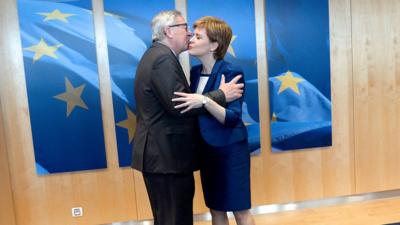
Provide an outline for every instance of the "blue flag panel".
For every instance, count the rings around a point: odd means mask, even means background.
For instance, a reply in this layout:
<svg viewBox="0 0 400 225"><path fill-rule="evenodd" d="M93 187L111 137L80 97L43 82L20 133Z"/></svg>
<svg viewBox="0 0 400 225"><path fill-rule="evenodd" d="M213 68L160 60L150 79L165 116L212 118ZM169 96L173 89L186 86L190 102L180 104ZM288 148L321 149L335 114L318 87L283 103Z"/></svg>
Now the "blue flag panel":
<svg viewBox="0 0 400 225"><path fill-rule="evenodd" d="M151 0L137 0L133 1L123 0L104 0L106 30L108 43L108 50L110 66L110 71L112 83L114 114L116 126L116 132L118 148L119 166L123 167L131 165L135 129L136 127L136 115L135 117L136 108L134 100L134 77L138 63L142 55L151 44L151 20L157 13L163 10L170 10L175 9L174 0L163 1Z"/></svg>
<svg viewBox="0 0 400 225"><path fill-rule="evenodd" d="M58 1L18 0L18 7L20 28L23 51L25 72L31 123L37 173L42 174L107 168L100 103L99 85L94 37L92 12L86 9ZM90 0L84 0L80 2L90 3Z"/></svg>
<svg viewBox="0 0 400 225"><path fill-rule="evenodd" d="M330 146L332 142L331 118L330 83L329 19L329 9L328 0L266 0L267 41L270 102L271 136L272 150L276 152L297 149Z"/></svg>
<svg viewBox="0 0 400 225"><path fill-rule="evenodd" d="M231 27L233 32L233 36L227 53L225 57L225 60L241 67L244 72L244 77L246 84L246 90L242 113L242 117L247 127L250 147L253 152L260 149L259 109L258 98L258 85L257 62L256 41L254 1L242 0L229 1L207 0L187 0L187 12L189 24L193 24L198 19L204 16L214 16L227 22ZM193 57L191 60L192 65L200 64Z"/></svg>

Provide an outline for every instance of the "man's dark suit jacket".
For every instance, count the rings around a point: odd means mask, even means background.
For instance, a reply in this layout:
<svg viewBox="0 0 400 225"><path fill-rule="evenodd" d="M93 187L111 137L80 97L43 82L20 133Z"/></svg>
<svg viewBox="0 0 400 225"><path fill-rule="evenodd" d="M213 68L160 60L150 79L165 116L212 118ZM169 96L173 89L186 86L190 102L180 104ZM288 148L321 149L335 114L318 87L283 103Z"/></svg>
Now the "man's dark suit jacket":
<svg viewBox="0 0 400 225"><path fill-rule="evenodd" d="M134 141L134 147L132 165L133 168L143 172L154 173L187 173L198 169L200 138L201 138L196 115L206 112L204 108L197 109L183 114L180 113L181 109L174 109L174 104L171 100L174 96L175 91L190 93L190 89L182 68L177 58L168 47L155 41L152 46L145 52L138 66L135 79L135 94L137 126ZM220 90L216 90L207 94L206 95L222 105L226 105L224 93Z"/></svg>

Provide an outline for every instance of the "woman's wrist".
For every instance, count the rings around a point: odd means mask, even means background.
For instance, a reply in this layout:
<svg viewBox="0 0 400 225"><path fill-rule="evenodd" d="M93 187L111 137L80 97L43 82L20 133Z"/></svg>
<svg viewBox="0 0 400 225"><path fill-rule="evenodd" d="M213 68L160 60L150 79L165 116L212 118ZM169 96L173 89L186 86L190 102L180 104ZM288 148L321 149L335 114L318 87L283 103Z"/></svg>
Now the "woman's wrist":
<svg viewBox="0 0 400 225"><path fill-rule="evenodd" d="M205 107L209 102L209 98L208 97L203 95L202 102L202 106Z"/></svg>

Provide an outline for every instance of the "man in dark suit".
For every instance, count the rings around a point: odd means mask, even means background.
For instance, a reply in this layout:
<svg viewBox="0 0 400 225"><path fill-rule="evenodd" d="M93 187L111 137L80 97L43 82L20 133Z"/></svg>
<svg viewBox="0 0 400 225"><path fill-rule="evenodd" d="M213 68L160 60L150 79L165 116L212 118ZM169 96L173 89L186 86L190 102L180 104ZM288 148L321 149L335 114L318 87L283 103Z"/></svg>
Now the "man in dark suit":
<svg viewBox="0 0 400 225"><path fill-rule="evenodd" d="M132 168L142 171L152 210L155 225L189 225L193 224L194 171L198 169L200 134L196 115L207 112L202 108L183 114L179 109L175 109L172 100L175 92L190 92L190 88L178 59L179 54L187 49L189 40L192 35L183 16L177 11L164 11L156 15L152 20L153 44L144 54L138 66L135 81L135 94L137 123L132 164ZM205 95L223 106L227 103L242 96L242 85L235 82L226 83L222 82L220 88Z"/></svg>

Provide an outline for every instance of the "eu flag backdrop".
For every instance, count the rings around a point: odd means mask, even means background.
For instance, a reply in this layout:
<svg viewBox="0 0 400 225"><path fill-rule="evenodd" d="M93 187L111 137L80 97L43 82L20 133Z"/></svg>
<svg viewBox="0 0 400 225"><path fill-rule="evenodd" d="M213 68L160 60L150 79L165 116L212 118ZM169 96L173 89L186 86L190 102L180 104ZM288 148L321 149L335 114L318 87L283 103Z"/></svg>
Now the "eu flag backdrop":
<svg viewBox="0 0 400 225"><path fill-rule="evenodd" d="M271 141L273 151L281 151L328 146L332 145L331 124L330 79L329 19L329 7L328 0L266 0L266 13L267 35L269 85L270 97Z"/></svg>
<svg viewBox="0 0 400 225"><path fill-rule="evenodd" d="M270 110L272 113L271 132L272 151L280 151L318 147L322 147L331 145L331 102L313 85L300 75L294 72L288 71L277 76L269 78L270 104Z"/></svg>
<svg viewBox="0 0 400 225"><path fill-rule="evenodd" d="M137 66L140 59L145 51L152 43L151 36L151 20L157 13L163 10L170 10L175 9L174 1L170 0L159 1L155 0L137 0L133 1L119 0L105 0L104 3L106 28L111 79L112 83L113 100L114 114L116 126L116 133L118 149L119 166L123 167L131 165L135 129L136 127L136 106L134 100L134 80Z"/></svg>
<svg viewBox="0 0 400 225"><path fill-rule="evenodd" d="M107 168L100 103L99 86L97 67L92 15L91 11L67 3L35 0L18 0L18 10L24 62L29 108L37 171L40 174ZM82 2L90 2L90 0L82 0Z"/></svg>

